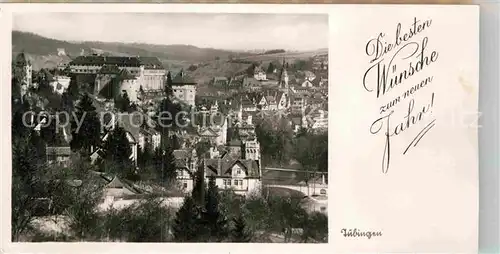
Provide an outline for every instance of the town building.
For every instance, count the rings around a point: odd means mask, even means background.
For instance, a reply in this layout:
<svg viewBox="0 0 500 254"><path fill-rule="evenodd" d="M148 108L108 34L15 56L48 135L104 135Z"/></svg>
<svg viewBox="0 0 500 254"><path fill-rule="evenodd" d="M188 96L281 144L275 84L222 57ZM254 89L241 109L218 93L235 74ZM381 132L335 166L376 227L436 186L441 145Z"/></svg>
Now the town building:
<svg viewBox="0 0 500 254"><path fill-rule="evenodd" d="M71 151L70 147L68 145L64 146L47 146L46 149L46 160L49 165L57 165L65 167L69 166Z"/></svg>
<svg viewBox="0 0 500 254"><path fill-rule="evenodd" d="M193 177L197 169L198 161L198 157L195 149L179 149L173 151L173 155L175 159L175 163L176 167L177 175L176 179L180 185L180 188L182 191L187 193L192 191L194 184Z"/></svg>
<svg viewBox="0 0 500 254"><path fill-rule="evenodd" d="M54 76L52 82L50 82L50 86L53 88L53 92L58 94L62 94L63 93L68 89L71 79L70 77L64 76Z"/></svg>
<svg viewBox="0 0 500 254"><path fill-rule="evenodd" d="M308 127L316 131L327 131L328 127L328 112L322 109L314 110L313 108L314 111L310 113L309 114L310 117L308 123Z"/></svg>
<svg viewBox="0 0 500 254"><path fill-rule="evenodd" d="M221 114L203 113L199 113L196 121L197 127L197 131L200 141L204 141L213 144L217 145L217 146L226 144L227 139L228 123L228 117L224 116Z"/></svg>
<svg viewBox="0 0 500 254"><path fill-rule="evenodd" d="M266 80L266 73L260 65L259 66L255 66L254 70L254 74L253 77L257 80L259 81Z"/></svg>
<svg viewBox="0 0 500 254"><path fill-rule="evenodd" d="M260 110L269 111L284 110L288 108L290 103L289 100L288 96L288 92L282 91L281 89L279 90L267 90L261 93L258 98L257 101L258 101L257 106Z"/></svg>
<svg viewBox="0 0 500 254"><path fill-rule="evenodd" d="M227 88L229 85L230 80L226 77L214 77L211 82L211 85L215 87L222 88Z"/></svg>
<svg viewBox="0 0 500 254"><path fill-rule="evenodd" d="M164 90L164 86L166 79L166 71L162 64L157 57L139 57L139 60L143 69L143 73L138 80L141 80L142 89L147 92L160 91Z"/></svg>
<svg viewBox="0 0 500 254"><path fill-rule="evenodd" d="M191 78L182 70L175 76L175 77L172 81L172 86L173 94L174 96L188 105L195 107L196 86L196 82Z"/></svg>
<svg viewBox="0 0 500 254"><path fill-rule="evenodd" d="M309 81L311 82L316 79L316 75L313 72L309 71L304 71L304 79Z"/></svg>
<svg viewBox="0 0 500 254"><path fill-rule="evenodd" d="M301 87L306 88L312 88L314 86L312 82L310 80L306 79L302 82Z"/></svg>
<svg viewBox="0 0 500 254"><path fill-rule="evenodd" d="M149 125L144 122L149 120L148 116L135 112L131 114L127 113L115 113L107 115L110 118L105 118L105 121L103 125L105 128L102 139L101 139L104 143L117 125L123 128L126 133L126 137L129 143L131 150L130 160L137 166L137 159L138 149L144 149L146 145L150 145L153 150L159 147L161 140L161 134L148 126ZM91 155L91 159L92 163L97 163L103 156L103 152L101 148L96 148Z"/></svg>
<svg viewBox="0 0 500 254"><path fill-rule="evenodd" d="M238 195L246 196L252 193L257 193L260 191L261 183L261 168L257 160L233 159L224 155L220 158L212 159L202 159L202 167L206 178L214 177L216 185L221 189L231 189Z"/></svg>
<svg viewBox="0 0 500 254"><path fill-rule="evenodd" d="M313 57L313 70L319 71L317 70L324 70L322 71L328 70L328 54L323 54L321 55L317 55Z"/></svg>
<svg viewBox="0 0 500 254"><path fill-rule="evenodd" d="M298 95L300 96L294 96L292 100L291 111L294 114L303 114L306 108L306 99L302 96Z"/></svg>
<svg viewBox="0 0 500 254"><path fill-rule="evenodd" d="M134 86L133 90L156 91L163 90L165 79L166 71L157 57L131 57L109 56L105 56L94 54L95 55L79 56L69 63L70 71L75 74L84 75L94 75L108 73L110 70L101 71L102 68L114 68L125 71L136 78L134 82L130 82L130 80L123 82L129 82L126 86L130 85ZM116 70L114 70L113 74L116 74ZM98 86L101 88L104 86Z"/></svg>

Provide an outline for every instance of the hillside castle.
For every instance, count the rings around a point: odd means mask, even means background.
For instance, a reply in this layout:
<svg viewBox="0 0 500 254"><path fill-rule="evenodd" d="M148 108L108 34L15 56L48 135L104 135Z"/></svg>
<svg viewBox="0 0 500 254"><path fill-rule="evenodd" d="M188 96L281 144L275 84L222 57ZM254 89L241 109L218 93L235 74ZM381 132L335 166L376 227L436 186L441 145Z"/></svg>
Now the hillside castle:
<svg viewBox="0 0 500 254"><path fill-rule="evenodd" d="M126 92L129 98L133 102L138 101L142 94L155 93L163 93L166 76L166 71L162 64L157 57L133 57L105 56L94 54L96 55L79 56L69 63L69 68L72 73L91 81L95 78L93 89L96 94L105 92L109 92L110 88L114 91L116 85L118 91L122 93ZM172 81L172 88L175 96L179 99L190 105L194 105L194 101L196 90L196 83L187 77L182 70Z"/></svg>

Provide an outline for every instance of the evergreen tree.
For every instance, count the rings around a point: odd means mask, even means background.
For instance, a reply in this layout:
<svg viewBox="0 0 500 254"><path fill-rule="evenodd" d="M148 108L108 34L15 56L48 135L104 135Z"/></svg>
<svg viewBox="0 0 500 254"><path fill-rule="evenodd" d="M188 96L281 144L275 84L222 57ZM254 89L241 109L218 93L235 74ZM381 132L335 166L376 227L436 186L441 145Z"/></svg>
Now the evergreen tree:
<svg viewBox="0 0 500 254"><path fill-rule="evenodd" d="M199 215L198 210L194 201L192 197L188 196L184 199L182 207L177 211L176 216L173 227L172 226L174 238L176 242L194 242L198 241L200 232L198 223L199 221Z"/></svg>
<svg viewBox="0 0 500 254"><path fill-rule="evenodd" d="M205 187L204 175L203 162L199 167L197 171L195 173L193 177L194 179L194 184L191 195L193 198L195 203L201 206L202 205L203 205L205 201L206 185Z"/></svg>
<svg viewBox="0 0 500 254"><path fill-rule="evenodd" d="M173 149L169 147L165 151L161 157L161 162L160 167L157 168L157 172L159 177L163 183L171 183L176 180L177 173L176 169L175 158L173 154Z"/></svg>
<svg viewBox="0 0 500 254"><path fill-rule="evenodd" d="M126 92L124 92L120 99L118 101L118 107L121 112L129 112L130 108L131 102L128 96L128 93Z"/></svg>
<svg viewBox="0 0 500 254"><path fill-rule="evenodd" d="M109 134L103 145L103 148L105 152L105 170L109 172L118 173L126 175L130 174L133 170L132 166L132 162L130 158L132 151L124 129L118 126L117 125Z"/></svg>
<svg viewBox="0 0 500 254"><path fill-rule="evenodd" d="M234 227L231 232L231 237L233 242L250 242L252 237L247 228L246 223L241 213L238 216L233 219L234 225Z"/></svg>
<svg viewBox="0 0 500 254"><path fill-rule="evenodd" d="M140 168L144 168L148 166L152 165L152 160L154 159L154 155L150 144L148 143L150 142L145 142L144 147L145 148L139 147L138 148L138 152L137 157L138 161L138 165Z"/></svg>
<svg viewBox="0 0 500 254"><path fill-rule="evenodd" d="M227 221L224 215L219 208L219 199L218 188L215 183L215 177L211 176L209 180L208 185L207 194L205 197L205 208L202 214L202 221L203 227L204 239L209 242L220 242L227 238L229 234L227 226Z"/></svg>
<svg viewBox="0 0 500 254"><path fill-rule="evenodd" d="M272 62L270 62L268 66L267 72L268 74L273 73L275 68Z"/></svg>
<svg viewBox="0 0 500 254"><path fill-rule="evenodd" d="M66 91L62 94L61 98L62 106L65 111L69 113L72 112L72 111L74 107L73 100L70 95L68 91Z"/></svg>
<svg viewBox="0 0 500 254"><path fill-rule="evenodd" d="M43 155L39 148L40 144L40 140L34 132L30 132L25 136L14 136L12 142L12 198L11 202L12 209L11 226L12 237L14 241L18 240L20 235L27 231L35 215L36 203L37 198L42 197L45 192L43 185L43 175L46 168L43 165Z"/></svg>
<svg viewBox="0 0 500 254"><path fill-rule="evenodd" d="M26 100L22 103L19 101L12 103L12 115L11 126L12 138L16 137L26 137L27 133L29 133L30 129L23 123L23 117L24 113L30 110L29 104ZM28 125L31 124L31 120L29 118L29 114L25 116L25 120L24 120Z"/></svg>
<svg viewBox="0 0 500 254"><path fill-rule="evenodd" d="M100 135L101 124L98 117L96 110L92 103L92 100L87 93L82 98L76 108L76 112L75 113L76 119L72 119L71 124L71 131L72 139L70 143L71 149L74 151L80 151L84 156L89 156L92 147L97 147L100 143L101 138ZM78 126L77 120L82 125Z"/></svg>
<svg viewBox="0 0 500 254"><path fill-rule="evenodd" d="M165 87L165 92L167 97L173 95L173 91L172 87L173 83L171 75L171 74L170 70L167 74L166 82Z"/></svg>
<svg viewBox="0 0 500 254"><path fill-rule="evenodd" d="M159 111L157 114L158 118L157 117L158 125L158 130L161 134L162 139L161 142L161 148L166 149L169 144L170 138L169 132L178 130L186 125L186 120L180 112L187 112L183 108L181 104L173 102L170 97L166 97L160 104Z"/></svg>
<svg viewBox="0 0 500 254"><path fill-rule="evenodd" d="M76 78L76 76L72 76L69 85L67 89L67 92L69 96L72 100L77 99L79 90Z"/></svg>

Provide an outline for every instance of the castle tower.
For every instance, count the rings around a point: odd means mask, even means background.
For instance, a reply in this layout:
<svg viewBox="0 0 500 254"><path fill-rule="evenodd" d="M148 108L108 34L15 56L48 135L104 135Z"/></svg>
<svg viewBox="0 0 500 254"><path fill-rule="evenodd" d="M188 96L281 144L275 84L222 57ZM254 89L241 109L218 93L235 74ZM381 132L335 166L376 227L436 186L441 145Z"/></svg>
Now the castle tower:
<svg viewBox="0 0 500 254"><path fill-rule="evenodd" d="M25 85L28 87L30 87L32 83L32 67L31 63L28 58L23 51L17 55L15 63L18 68L22 68L24 73L23 72L23 77L22 82L23 80L23 85Z"/></svg>

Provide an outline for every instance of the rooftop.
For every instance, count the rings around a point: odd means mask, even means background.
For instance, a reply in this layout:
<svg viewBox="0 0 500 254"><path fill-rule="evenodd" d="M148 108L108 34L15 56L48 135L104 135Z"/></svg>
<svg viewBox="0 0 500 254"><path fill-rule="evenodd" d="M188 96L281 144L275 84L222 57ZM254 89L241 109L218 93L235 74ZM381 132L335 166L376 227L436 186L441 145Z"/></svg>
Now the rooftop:
<svg viewBox="0 0 500 254"><path fill-rule="evenodd" d="M109 56L104 56L93 55L89 56L78 56L69 64L74 65L95 65L99 66L106 65L112 65L132 67L139 67L141 64L138 57L131 57Z"/></svg>
<svg viewBox="0 0 500 254"><path fill-rule="evenodd" d="M224 159L220 158L218 159L209 159L205 160L205 166L208 170L205 171L208 176L214 175L219 176L231 176L232 172L231 171L232 167L237 164L242 167L248 177L259 177L259 167L258 162L253 160L233 159Z"/></svg>
<svg viewBox="0 0 500 254"><path fill-rule="evenodd" d="M193 79L186 74L182 69L175 77L172 81L173 85L195 85L196 83Z"/></svg>

